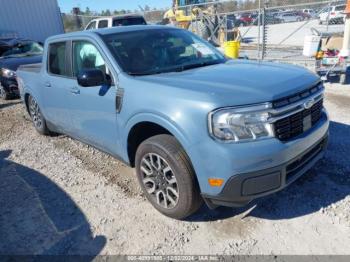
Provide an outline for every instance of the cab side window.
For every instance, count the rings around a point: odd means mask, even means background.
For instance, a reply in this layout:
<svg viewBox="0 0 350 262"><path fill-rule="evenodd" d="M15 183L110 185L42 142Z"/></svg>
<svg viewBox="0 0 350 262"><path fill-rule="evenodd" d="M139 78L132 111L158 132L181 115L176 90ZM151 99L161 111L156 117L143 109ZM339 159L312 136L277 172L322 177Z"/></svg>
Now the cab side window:
<svg viewBox="0 0 350 262"><path fill-rule="evenodd" d="M100 20L98 26L98 28L107 28L108 26L108 20Z"/></svg>
<svg viewBox="0 0 350 262"><path fill-rule="evenodd" d="M68 76L68 71L66 65L66 42L59 42L57 43L53 43L49 45L48 64L48 69L49 73L56 75Z"/></svg>
<svg viewBox="0 0 350 262"><path fill-rule="evenodd" d="M75 77L82 71L86 69L100 69L104 74L109 75L109 72L106 66L106 64L102 56L95 46L91 43L87 41L77 41L73 42L73 73Z"/></svg>

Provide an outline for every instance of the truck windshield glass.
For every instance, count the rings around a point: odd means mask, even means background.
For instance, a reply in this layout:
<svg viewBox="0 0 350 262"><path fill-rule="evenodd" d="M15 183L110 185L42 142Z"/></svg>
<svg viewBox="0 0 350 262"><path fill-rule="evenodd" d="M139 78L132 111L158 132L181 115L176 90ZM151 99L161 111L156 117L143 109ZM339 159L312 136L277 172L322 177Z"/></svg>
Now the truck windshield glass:
<svg viewBox="0 0 350 262"><path fill-rule="evenodd" d="M22 42L24 43L19 43L13 46L6 48L0 55L1 58L11 57L15 57L30 56L42 55L43 51L43 48L41 44L34 42Z"/></svg>
<svg viewBox="0 0 350 262"><path fill-rule="evenodd" d="M135 31L106 35L102 36L103 39L123 71L131 75L145 75L187 70L192 68L206 66L225 62L226 60L224 56L212 46L186 30L172 29L152 29L150 30Z"/></svg>

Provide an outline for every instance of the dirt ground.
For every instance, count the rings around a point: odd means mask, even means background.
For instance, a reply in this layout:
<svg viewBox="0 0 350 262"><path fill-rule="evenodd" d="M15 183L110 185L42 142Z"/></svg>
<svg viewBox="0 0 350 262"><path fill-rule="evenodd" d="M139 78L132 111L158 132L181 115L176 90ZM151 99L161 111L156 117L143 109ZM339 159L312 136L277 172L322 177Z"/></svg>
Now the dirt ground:
<svg viewBox="0 0 350 262"><path fill-rule="evenodd" d="M210 210L204 206L197 214L184 221L173 220L159 214L145 199L139 190L133 170L103 153L64 136L44 137L36 133L21 103L17 100L0 103L0 254L82 254L86 255L109 254L197 254L264 254L268 255L291 254L350 254L350 87L333 84L326 84L326 105L332 121L330 131L330 144L325 159L318 163L315 168L288 188L271 196L255 201L248 206L240 209L224 208Z"/></svg>

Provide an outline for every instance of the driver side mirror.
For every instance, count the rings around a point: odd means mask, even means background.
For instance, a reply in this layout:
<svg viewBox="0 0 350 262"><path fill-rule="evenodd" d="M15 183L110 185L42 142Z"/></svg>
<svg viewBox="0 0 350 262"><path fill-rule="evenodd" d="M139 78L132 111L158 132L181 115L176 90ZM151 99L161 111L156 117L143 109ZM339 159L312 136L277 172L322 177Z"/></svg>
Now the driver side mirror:
<svg viewBox="0 0 350 262"><path fill-rule="evenodd" d="M88 87L101 86L107 84L109 84L106 78L106 75L99 69L85 69L80 72L79 73L77 77L78 84L83 87Z"/></svg>

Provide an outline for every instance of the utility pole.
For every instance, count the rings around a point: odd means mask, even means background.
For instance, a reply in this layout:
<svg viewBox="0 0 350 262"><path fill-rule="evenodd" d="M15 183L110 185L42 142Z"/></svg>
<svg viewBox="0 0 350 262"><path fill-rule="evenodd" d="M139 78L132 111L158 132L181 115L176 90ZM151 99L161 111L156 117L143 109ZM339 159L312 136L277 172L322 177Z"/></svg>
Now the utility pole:
<svg viewBox="0 0 350 262"><path fill-rule="evenodd" d="M343 46L341 51L340 52L340 56L345 57L349 57L350 55L350 0L348 0L346 8L344 12L346 15L345 20L345 24L343 42Z"/></svg>
<svg viewBox="0 0 350 262"><path fill-rule="evenodd" d="M257 49L258 53L258 59L260 62L261 58L260 52L261 38L261 21L262 17L261 8L261 0L259 0L258 15L258 51Z"/></svg>

